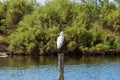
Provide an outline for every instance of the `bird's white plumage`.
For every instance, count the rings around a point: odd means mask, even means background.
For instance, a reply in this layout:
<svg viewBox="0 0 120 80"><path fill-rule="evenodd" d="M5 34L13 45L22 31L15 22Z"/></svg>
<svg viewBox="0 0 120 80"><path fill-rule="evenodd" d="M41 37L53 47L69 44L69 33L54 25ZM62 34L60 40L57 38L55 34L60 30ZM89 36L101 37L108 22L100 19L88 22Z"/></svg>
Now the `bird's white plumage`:
<svg viewBox="0 0 120 80"><path fill-rule="evenodd" d="M61 30L60 35L57 39L57 47L59 50L62 46L64 41L64 32L62 31Z"/></svg>

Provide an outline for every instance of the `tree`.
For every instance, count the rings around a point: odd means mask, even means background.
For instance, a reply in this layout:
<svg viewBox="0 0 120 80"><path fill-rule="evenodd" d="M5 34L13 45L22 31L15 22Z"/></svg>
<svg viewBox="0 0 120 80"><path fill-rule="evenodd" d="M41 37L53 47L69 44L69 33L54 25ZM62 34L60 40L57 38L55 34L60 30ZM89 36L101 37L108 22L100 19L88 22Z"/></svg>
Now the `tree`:
<svg viewBox="0 0 120 80"><path fill-rule="evenodd" d="M20 1L16 0L10 0L5 2L9 5L8 6L6 16L7 16L6 19L7 26L8 28L12 27L16 27L20 20L22 20L23 16L27 14L30 14L34 9L35 1L34 0L28 1L30 0L18 0Z"/></svg>
<svg viewBox="0 0 120 80"><path fill-rule="evenodd" d="M120 27L120 7L116 6L116 4L108 2L110 1L108 0L83 0L87 3L78 3L68 0L52 0L54 1L49 1L44 4L46 5L42 5L37 8L32 8L36 5L33 4L33 7L30 6L30 11L26 5L24 1L24 6L22 2L21 5L23 9L25 10L21 9L20 5L13 3L18 6L17 10L20 9L22 12L17 11L17 13L14 11L15 5L7 11L7 14L8 18L5 18L6 22L13 27L13 24L15 28L16 26L16 31L10 35L10 41L9 50L14 52L21 53L41 53L54 53L57 51L56 44L56 39L59 33L62 29L65 33L65 41L64 43L66 52L67 51L82 51L80 52L89 51L110 51L112 50L119 51L120 44L118 44L120 39L120 31L119 33ZM13 23L14 21L14 17L15 16L11 15L12 14L16 15L17 23ZM18 14L22 16L22 18L19 18ZM12 11L10 9L13 9L13 13L9 11ZM98 3L97 5L96 7L96 3Z"/></svg>
<svg viewBox="0 0 120 80"><path fill-rule="evenodd" d="M29 14L33 11L34 11L36 5L37 5L35 0L6 0L0 3L1 8L0 6L0 22L1 30L0 28L1 32L4 32L4 34L10 34L14 28L14 31L18 25L21 19L22 20L24 16L25 15Z"/></svg>

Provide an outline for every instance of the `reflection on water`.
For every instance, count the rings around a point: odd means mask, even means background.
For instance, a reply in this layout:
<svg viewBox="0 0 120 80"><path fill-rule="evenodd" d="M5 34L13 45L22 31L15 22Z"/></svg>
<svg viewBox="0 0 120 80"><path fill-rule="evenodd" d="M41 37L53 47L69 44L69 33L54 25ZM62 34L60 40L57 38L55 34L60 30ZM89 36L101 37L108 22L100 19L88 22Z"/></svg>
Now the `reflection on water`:
<svg viewBox="0 0 120 80"><path fill-rule="evenodd" d="M50 56L32 57L28 56L22 57L18 56L14 56L12 57L4 58L0 58L0 80L57 80L57 75L58 71L57 66L57 57L55 56ZM65 56L65 69L64 67L65 75L64 73L65 80L119 80L120 78L120 57L97 57L73 56Z"/></svg>

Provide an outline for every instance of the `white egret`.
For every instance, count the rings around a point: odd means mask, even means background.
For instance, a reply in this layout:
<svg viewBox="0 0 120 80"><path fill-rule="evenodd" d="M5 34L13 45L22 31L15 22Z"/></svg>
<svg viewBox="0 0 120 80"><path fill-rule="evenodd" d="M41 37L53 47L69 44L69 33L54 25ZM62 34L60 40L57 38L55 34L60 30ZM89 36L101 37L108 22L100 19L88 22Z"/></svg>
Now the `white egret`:
<svg viewBox="0 0 120 80"><path fill-rule="evenodd" d="M62 31L61 30L60 34L57 39L57 47L59 50L62 46L64 41L64 32Z"/></svg>

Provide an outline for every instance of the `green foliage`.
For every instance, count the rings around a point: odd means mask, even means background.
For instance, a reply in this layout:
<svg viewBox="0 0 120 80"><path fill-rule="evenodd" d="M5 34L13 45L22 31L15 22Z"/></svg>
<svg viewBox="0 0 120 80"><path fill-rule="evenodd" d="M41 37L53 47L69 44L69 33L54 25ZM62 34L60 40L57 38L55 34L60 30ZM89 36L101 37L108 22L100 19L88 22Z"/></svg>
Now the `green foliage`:
<svg viewBox="0 0 120 80"><path fill-rule="evenodd" d="M11 1L7 1L8 6L9 4L6 14L6 18L7 16L6 22L9 28L10 27L15 27L22 18L23 16L31 12L32 10L33 12L34 6L34 2L33 1L25 0L18 0L20 1L16 0L9 0Z"/></svg>
<svg viewBox="0 0 120 80"><path fill-rule="evenodd" d="M73 1L69 0L54 0L46 2L45 5L38 6L35 0L7 0L4 2L0 2L0 32L5 34L6 33L12 33L8 35L10 36L10 38L8 50L11 51L18 53L33 53L31 54L38 53L42 54L47 53L53 53L57 51L58 51L56 47L56 41L60 31L64 31L65 33L65 39L64 44L66 51L74 51L78 49L82 51L108 51L112 50L116 51L120 51L120 31L119 33L120 27L120 7L113 3L108 0L98 0L98 2L95 1L97 0L82 0L82 2L81 3L77 3Z"/></svg>
<svg viewBox="0 0 120 80"><path fill-rule="evenodd" d="M99 50L108 51L110 47L107 43L100 43L101 44L97 44L95 47L95 49L99 51Z"/></svg>
<svg viewBox="0 0 120 80"><path fill-rule="evenodd" d="M6 12L6 6L2 3L0 1L0 33L4 33L5 29L4 25L5 27L5 18L6 14L5 16Z"/></svg>
<svg viewBox="0 0 120 80"><path fill-rule="evenodd" d="M73 51L76 47L76 45L77 45L75 41L70 41L67 46L67 47L69 51Z"/></svg>
<svg viewBox="0 0 120 80"><path fill-rule="evenodd" d="M20 21L21 20L22 20L24 15L30 14L35 8L36 2L33 0L4 0L4 1L0 3L0 31L4 34L10 34L14 28L14 31L18 25L18 24Z"/></svg>

